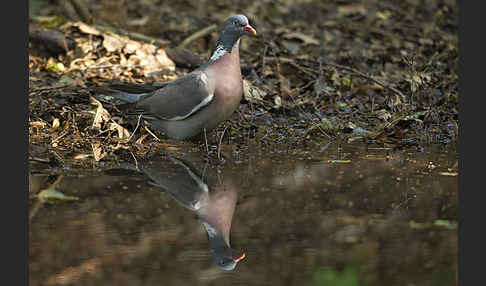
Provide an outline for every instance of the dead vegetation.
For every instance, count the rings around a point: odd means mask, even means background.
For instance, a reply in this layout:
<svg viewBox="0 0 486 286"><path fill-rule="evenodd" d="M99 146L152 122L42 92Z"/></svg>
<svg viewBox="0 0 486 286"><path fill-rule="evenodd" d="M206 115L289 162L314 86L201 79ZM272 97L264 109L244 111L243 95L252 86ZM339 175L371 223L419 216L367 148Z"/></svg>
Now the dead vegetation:
<svg viewBox="0 0 486 286"><path fill-rule="evenodd" d="M458 68L457 1L436 0L432 1L304 1L109 1L105 0L65 1L37 1L31 12L29 51L29 136L31 158L38 158L47 153L60 162L71 160L77 164L90 164L88 158L111 161L123 156L144 155L148 152L162 148L169 150L199 147L189 143L169 141L152 132L139 121L128 121L116 107L95 100L92 87L109 82L144 83L172 80L192 70L208 57L217 40L219 23L230 14L245 13L258 32L259 38L243 40L241 48L242 68L246 86L245 98L234 118L209 135L211 151L216 151L224 130L223 144L231 150L256 142L263 148L272 148L280 143L292 146L307 142L325 143L329 140L362 140L368 143L408 148L415 148L430 143L448 144L458 141Z"/></svg>

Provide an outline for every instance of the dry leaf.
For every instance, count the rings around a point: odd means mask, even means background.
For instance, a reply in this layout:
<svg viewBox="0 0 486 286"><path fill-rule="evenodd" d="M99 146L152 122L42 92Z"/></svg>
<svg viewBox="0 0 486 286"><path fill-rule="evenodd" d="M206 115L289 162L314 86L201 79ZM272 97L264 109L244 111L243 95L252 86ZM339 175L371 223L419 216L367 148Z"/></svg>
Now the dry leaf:
<svg viewBox="0 0 486 286"><path fill-rule="evenodd" d="M125 43L123 40L118 38L106 35L104 35L103 38L104 38L103 42L103 46L107 51L111 53L112 52L119 51L124 47Z"/></svg>
<svg viewBox="0 0 486 286"><path fill-rule="evenodd" d="M58 118L54 118L50 132L52 132L59 128L60 124L60 122Z"/></svg>
<svg viewBox="0 0 486 286"><path fill-rule="evenodd" d="M78 27L81 32L86 34L99 35L101 34L97 29L82 22L77 22L72 25Z"/></svg>
<svg viewBox="0 0 486 286"><path fill-rule="evenodd" d="M250 100L254 99L261 100L265 97L266 93L257 87L253 85L247 80L243 80L244 95L245 99Z"/></svg>
<svg viewBox="0 0 486 286"><path fill-rule="evenodd" d="M441 172L438 174L445 176L456 176L459 174L456 172Z"/></svg>
<svg viewBox="0 0 486 286"><path fill-rule="evenodd" d="M282 101L280 96L276 95L278 96L275 96L274 100L275 106L274 104L274 108L278 108L282 105Z"/></svg>
<svg viewBox="0 0 486 286"><path fill-rule="evenodd" d="M132 40L127 40L126 44L123 49L123 52L127 54L132 54L136 52L140 47L141 46L140 43L137 42Z"/></svg>
<svg viewBox="0 0 486 286"><path fill-rule="evenodd" d="M78 154L74 156L73 159L78 160L83 160L88 158L92 155L88 154Z"/></svg>
<svg viewBox="0 0 486 286"><path fill-rule="evenodd" d="M29 122L29 126L34 127L43 128L47 125L45 124L47 123L39 121L35 121L33 122Z"/></svg>
<svg viewBox="0 0 486 286"><path fill-rule="evenodd" d="M149 135L147 134L142 135L139 139L136 140L137 145L138 144L142 144L143 140Z"/></svg>
<svg viewBox="0 0 486 286"><path fill-rule="evenodd" d="M159 63L161 67L163 67L172 71L176 70L175 69L175 64L167 55L166 51L163 49L158 49L156 54L155 56Z"/></svg>
<svg viewBox="0 0 486 286"><path fill-rule="evenodd" d="M101 102L97 100L93 97L90 97L92 101L92 105L93 104L97 106L97 108L94 120L92 126L93 127L99 129L101 128L101 126L103 123L108 121L111 117L109 113L106 109L104 109Z"/></svg>
<svg viewBox="0 0 486 286"><path fill-rule="evenodd" d="M118 134L118 138L121 139L126 139L130 138L130 132L125 128L118 124L114 122L111 122L109 126L109 130L117 130Z"/></svg>
<svg viewBox="0 0 486 286"><path fill-rule="evenodd" d="M104 156L105 157L107 153L103 151L100 143L91 143L91 144L93 151L94 159L97 161L101 160Z"/></svg>

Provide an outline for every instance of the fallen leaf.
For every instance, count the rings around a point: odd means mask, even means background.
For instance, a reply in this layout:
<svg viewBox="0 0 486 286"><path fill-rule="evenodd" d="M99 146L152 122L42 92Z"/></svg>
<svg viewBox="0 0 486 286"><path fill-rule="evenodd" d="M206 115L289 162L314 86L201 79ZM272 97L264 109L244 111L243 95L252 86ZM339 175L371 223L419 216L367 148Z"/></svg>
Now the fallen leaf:
<svg viewBox="0 0 486 286"><path fill-rule="evenodd" d="M111 122L109 126L109 130L116 130L118 133L118 138L121 139L126 139L130 138L130 133L127 129L120 125L114 122Z"/></svg>
<svg viewBox="0 0 486 286"><path fill-rule="evenodd" d="M459 174L456 172L441 172L438 174L445 176L456 176Z"/></svg>
<svg viewBox="0 0 486 286"><path fill-rule="evenodd" d="M60 124L60 122L58 118L54 118L50 132L52 132L59 128Z"/></svg>
<svg viewBox="0 0 486 286"><path fill-rule="evenodd" d="M93 104L97 106L97 108L94 120L92 126L93 127L99 129L101 129L101 125L105 122L107 122L111 117L109 113L106 109L104 109L101 102L97 100L93 97L90 97Z"/></svg>
<svg viewBox="0 0 486 286"><path fill-rule="evenodd" d="M106 50L106 51L111 53L117 51L119 51L124 47L125 43L122 39L114 37L108 35L104 35L103 38L103 46Z"/></svg>
<svg viewBox="0 0 486 286"><path fill-rule="evenodd" d="M266 93L257 87L253 85L247 80L243 80L243 84L244 94L245 99L250 100L254 99L258 100L262 100L264 96L265 98Z"/></svg>
<svg viewBox="0 0 486 286"><path fill-rule="evenodd" d="M73 26L79 27L78 28L82 33L96 35L100 35L101 33L101 32L97 30L97 29L82 22L76 22L72 24L74 25Z"/></svg>
<svg viewBox="0 0 486 286"><path fill-rule="evenodd" d="M45 122L37 121L32 121L34 122L29 122L29 126L33 127L37 127L44 128L47 124Z"/></svg>
<svg viewBox="0 0 486 286"><path fill-rule="evenodd" d="M73 196L67 196L63 194L64 193L58 191L53 188L49 188L39 192L37 196L40 201L45 202L53 202L63 200L77 200L80 198Z"/></svg>
<svg viewBox="0 0 486 286"><path fill-rule="evenodd" d="M91 143L94 157L95 160L98 161L102 159L102 158L106 156L106 152L103 151L100 143Z"/></svg>
<svg viewBox="0 0 486 286"><path fill-rule="evenodd" d="M83 160L88 158L92 155L88 154L78 154L74 156L73 159L78 160Z"/></svg>
<svg viewBox="0 0 486 286"><path fill-rule="evenodd" d="M140 144L142 144L143 140L149 135L147 134L142 135L139 139L137 139L135 143Z"/></svg>
<svg viewBox="0 0 486 286"><path fill-rule="evenodd" d="M277 95L276 97L275 95L274 101L275 105L272 107L277 108L281 107L282 103L282 101L281 97Z"/></svg>

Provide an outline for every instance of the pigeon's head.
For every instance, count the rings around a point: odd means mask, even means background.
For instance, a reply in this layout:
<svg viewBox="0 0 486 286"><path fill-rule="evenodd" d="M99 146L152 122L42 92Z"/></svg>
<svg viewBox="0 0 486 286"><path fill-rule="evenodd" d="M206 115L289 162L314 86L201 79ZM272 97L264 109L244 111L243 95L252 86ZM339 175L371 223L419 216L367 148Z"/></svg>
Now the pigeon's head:
<svg viewBox="0 0 486 286"><path fill-rule="evenodd" d="M223 29L223 33L227 33L231 34L238 35L238 38L245 34L252 35L256 35L256 31L253 27L249 25L249 22L246 16L242 15L235 15L230 17L225 20Z"/></svg>
<svg viewBox="0 0 486 286"><path fill-rule="evenodd" d="M241 36L246 35L256 35L255 29L251 26L249 24L247 17L243 15L233 15L225 20L223 26L216 48L211 58L212 61L215 61L220 58L227 53L231 53L232 50L238 42Z"/></svg>
<svg viewBox="0 0 486 286"><path fill-rule="evenodd" d="M242 36L247 34L250 35L256 35L256 31L253 27L249 25L247 17L243 15L235 15L228 18L224 21L223 29L221 33L220 38L218 45L224 47L226 51L230 52L233 46L238 40Z"/></svg>
<svg viewBox="0 0 486 286"><path fill-rule="evenodd" d="M213 263L223 270L232 270L236 267L237 263L245 257L245 253L238 253L229 247L226 252L228 253L213 253Z"/></svg>

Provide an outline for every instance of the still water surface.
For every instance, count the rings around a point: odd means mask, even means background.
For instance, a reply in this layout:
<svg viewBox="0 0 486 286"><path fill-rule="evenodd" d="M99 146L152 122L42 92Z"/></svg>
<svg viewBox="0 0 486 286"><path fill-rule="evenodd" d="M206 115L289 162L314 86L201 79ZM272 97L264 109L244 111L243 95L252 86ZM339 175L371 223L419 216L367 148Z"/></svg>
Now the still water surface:
<svg viewBox="0 0 486 286"><path fill-rule="evenodd" d="M425 147L423 152L349 145L311 150L261 153L229 158L224 164L208 163L201 154L191 153L175 156L157 154L144 161L121 163L119 168L100 171L70 170L61 177L54 189L79 200L42 203L37 199L30 199L29 248L29 271L30 285L342 285L456 285L457 268L458 154L454 147L435 146ZM46 188L63 173L63 169L50 169L40 164L30 164L30 196Z"/></svg>

